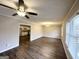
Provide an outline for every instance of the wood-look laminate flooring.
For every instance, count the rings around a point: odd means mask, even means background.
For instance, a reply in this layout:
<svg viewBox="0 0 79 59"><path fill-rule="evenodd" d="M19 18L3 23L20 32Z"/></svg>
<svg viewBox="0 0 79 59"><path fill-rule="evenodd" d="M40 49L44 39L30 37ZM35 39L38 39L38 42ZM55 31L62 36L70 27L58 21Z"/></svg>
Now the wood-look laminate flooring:
<svg viewBox="0 0 79 59"><path fill-rule="evenodd" d="M0 56L9 56L10 59L67 59L64 51L63 46L60 39L56 39L52 38L51 38L44 37L40 38L29 43L30 42L27 42L22 44L18 47L5 52L0 54Z"/></svg>

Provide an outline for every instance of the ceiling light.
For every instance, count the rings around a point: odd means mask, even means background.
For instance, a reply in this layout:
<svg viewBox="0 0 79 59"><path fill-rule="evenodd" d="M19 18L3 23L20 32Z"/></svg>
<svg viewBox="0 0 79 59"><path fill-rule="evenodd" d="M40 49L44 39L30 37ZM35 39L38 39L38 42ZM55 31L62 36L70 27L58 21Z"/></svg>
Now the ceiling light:
<svg viewBox="0 0 79 59"><path fill-rule="evenodd" d="M47 27L50 27L52 25L48 24L43 26Z"/></svg>
<svg viewBox="0 0 79 59"><path fill-rule="evenodd" d="M59 25L63 23L60 22L40 22L41 25Z"/></svg>
<svg viewBox="0 0 79 59"><path fill-rule="evenodd" d="M50 22L42 22L41 24L43 25L52 24L54 23Z"/></svg>
<svg viewBox="0 0 79 59"><path fill-rule="evenodd" d="M20 16L25 16L27 14L25 12L17 11L17 14Z"/></svg>
<svg viewBox="0 0 79 59"><path fill-rule="evenodd" d="M17 4L15 1L15 5L17 5L15 8L11 6L6 5L2 3L0 3L0 6L2 6L6 7L10 9L16 10L16 13L13 13L12 16L18 16L16 15L23 16L28 19L30 19L29 15L33 15L37 16L38 14L33 11L27 10L30 9L27 5L26 5L24 0L18 0ZM13 3L13 5L14 5L14 4Z"/></svg>
<svg viewBox="0 0 79 59"><path fill-rule="evenodd" d="M24 12L25 11L24 6L20 6L19 8L19 12L20 11Z"/></svg>

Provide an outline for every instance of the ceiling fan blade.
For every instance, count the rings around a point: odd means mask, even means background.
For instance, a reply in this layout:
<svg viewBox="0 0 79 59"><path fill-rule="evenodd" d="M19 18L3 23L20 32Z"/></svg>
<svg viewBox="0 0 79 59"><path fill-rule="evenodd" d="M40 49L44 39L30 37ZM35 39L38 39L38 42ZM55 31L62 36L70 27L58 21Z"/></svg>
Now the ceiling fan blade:
<svg viewBox="0 0 79 59"><path fill-rule="evenodd" d="M26 7L23 0L18 0L18 10L22 11L26 11L24 10L28 7Z"/></svg>
<svg viewBox="0 0 79 59"><path fill-rule="evenodd" d="M2 4L0 4L2 6L12 9L17 10L9 6Z"/></svg>
<svg viewBox="0 0 79 59"><path fill-rule="evenodd" d="M11 16L15 16L19 14L15 13Z"/></svg>
<svg viewBox="0 0 79 59"><path fill-rule="evenodd" d="M24 1L23 0L19 0L18 4L19 2L18 6L21 7L19 6L24 6Z"/></svg>
<svg viewBox="0 0 79 59"><path fill-rule="evenodd" d="M26 15L25 16L28 20L30 17Z"/></svg>
<svg viewBox="0 0 79 59"><path fill-rule="evenodd" d="M26 12L31 15L36 15L37 16L39 14L32 12Z"/></svg>

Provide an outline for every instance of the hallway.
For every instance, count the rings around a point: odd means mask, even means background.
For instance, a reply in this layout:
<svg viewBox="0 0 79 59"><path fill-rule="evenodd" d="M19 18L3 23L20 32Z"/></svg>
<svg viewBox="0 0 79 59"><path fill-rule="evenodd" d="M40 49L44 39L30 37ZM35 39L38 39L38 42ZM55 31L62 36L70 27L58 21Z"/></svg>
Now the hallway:
<svg viewBox="0 0 79 59"><path fill-rule="evenodd" d="M46 37L41 37L43 38L40 38L31 42L29 43L31 44L27 43L23 44L20 46L9 51L5 52L1 54L0 55L0 56L4 56L8 55L10 58L11 59L67 59L61 42L59 39L48 38ZM27 45L26 46L26 44L27 44Z"/></svg>

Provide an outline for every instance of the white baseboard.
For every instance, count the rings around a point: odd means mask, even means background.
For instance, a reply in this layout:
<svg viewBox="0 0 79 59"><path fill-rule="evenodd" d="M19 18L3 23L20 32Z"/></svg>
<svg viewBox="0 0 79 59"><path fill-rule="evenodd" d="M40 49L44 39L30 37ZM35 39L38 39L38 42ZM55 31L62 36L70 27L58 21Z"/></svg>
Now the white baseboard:
<svg viewBox="0 0 79 59"><path fill-rule="evenodd" d="M0 53L2 53L9 50L19 46L20 45L17 45L10 47L0 51Z"/></svg>
<svg viewBox="0 0 79 59"><path fill-rule="evenodd" d="M32 37L30 41L33 41L38 39L42 37L43 36L38 36L40 37L33 38Z"/></svg>

